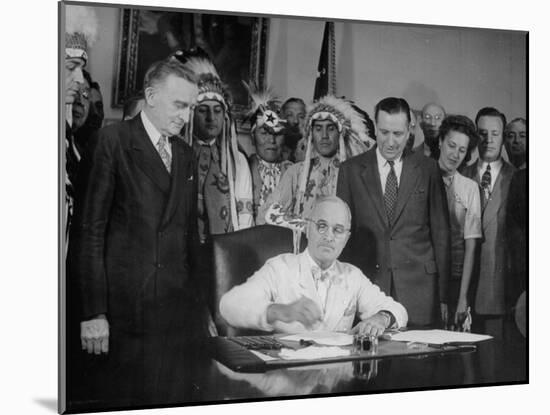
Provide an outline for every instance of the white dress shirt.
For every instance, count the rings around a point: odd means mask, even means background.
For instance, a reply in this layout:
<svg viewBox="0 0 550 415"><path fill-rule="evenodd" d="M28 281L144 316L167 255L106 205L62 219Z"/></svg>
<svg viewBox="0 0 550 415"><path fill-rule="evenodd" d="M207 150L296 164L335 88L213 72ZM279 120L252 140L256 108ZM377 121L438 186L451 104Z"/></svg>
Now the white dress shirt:
<svg viewBox="0 0 550 415"><path fill-rule="evenodd" d="M141 111L140 114L144 127L154 147L158 150L158 143L162 135L152 123L145 113L145 111ZM171 145L170 141L168 139L167 142L166 149L171 157L172 156Z"/></svg>
<svg viewBox="0 0 550 415"><path fill-rule="evenodd" d="M391 170L390 164L388 162L381 154L377 146L376 151L378 169L382 187L382 192L385 193L385 190L387 178ZM396 159L394 161L394 169L397 179L397 183L399 188L400 178L403 164L401 155Z"/></svg>
<svg viewBox="0 0 550 415"><path fill-rule="evenodd" d="M490 192L492 192L494 185L502 167L502 160L500 157L499 159L490 163L485 162L480 159L478 161L478 171L479 183L481 183L482 177L486 169L488 164L490 164L491 181L490 186Z"/></svg>
<svg viewBox="0 0 550 415"><path fill-rule="evenodd" d="M321 301L322 308L323 314L326 310L326 304L329 290L332 284L332 278L336 273L335 267L336 261L331 266L324 270L322 270L309 253L309 250L305 249L304 255L307 259L309 261L312 273L315 283L318 295ZM322 276L326 276L327 276L323 279Z"/></svg>
<svg viewBox="0 0 550 415"><path fill-rule="evenodd" d="M396 320L394 327L406 327L408 316L404 307L385 294L362 273L360 269L350 264L337 261L329 268L333 273L326 295L325 311L321 322L313 328L308 329L298 322L286 323L277 320L272 325L267 323L267 309L272 304L289 304L298 300L303 296L312 300L322 309L321 299L312 274L312 260L306 251L299 254L282 254L268 260L264 266L242 284L234 287L223 296L219 305L220 314L231 326L267 331L298 333L309 330L346 331L350 329L357 314L362 321L382 310L386 310L392 313Z"/></svg>

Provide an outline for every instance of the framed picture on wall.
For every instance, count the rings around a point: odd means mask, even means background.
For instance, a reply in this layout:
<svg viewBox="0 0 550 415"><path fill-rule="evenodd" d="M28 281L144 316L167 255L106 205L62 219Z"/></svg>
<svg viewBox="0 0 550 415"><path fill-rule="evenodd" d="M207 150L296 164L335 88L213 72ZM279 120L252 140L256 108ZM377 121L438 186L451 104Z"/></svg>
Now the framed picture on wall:
<svg viewBox="0 0 550 415"><path fill-rule="evenodd" d="M253 82L260 87L264 85L266 68L266 49L269 30L269 19L261 17L241 16L226 14L210 14L147 9L120 9L120 26L116 73L116 81L114 85L113 106L121 107L126 99L141 90L146 69L154 62L163 58L176 51L199 47L208 53L216 67L223 68L223 77L232 94L234 114L241 120L249 107L249 96L241 81Z"/></svg>

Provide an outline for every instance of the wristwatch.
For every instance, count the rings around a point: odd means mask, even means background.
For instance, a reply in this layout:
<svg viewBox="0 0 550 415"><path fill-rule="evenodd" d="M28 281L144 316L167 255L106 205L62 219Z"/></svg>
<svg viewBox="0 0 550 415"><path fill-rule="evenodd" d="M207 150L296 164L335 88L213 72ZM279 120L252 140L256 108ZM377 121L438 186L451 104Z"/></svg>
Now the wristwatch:
<svg viewBox="0 0 550 415"><path fill-rule="evenodd" d="M385 310L381 310L377 313L379 314L386 317L388 321L388 323L385 328L389 328L393 326L396 320L394 316L390 311Z"/></svg>

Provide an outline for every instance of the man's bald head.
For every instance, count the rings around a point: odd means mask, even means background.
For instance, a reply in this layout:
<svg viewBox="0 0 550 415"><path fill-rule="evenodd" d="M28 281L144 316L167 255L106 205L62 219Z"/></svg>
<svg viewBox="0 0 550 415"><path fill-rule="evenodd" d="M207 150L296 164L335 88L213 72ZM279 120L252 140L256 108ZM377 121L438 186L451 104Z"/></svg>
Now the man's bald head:
<svg viewBox="0 0 550 415"><path fill-rule="evenodd" d="M424 133L426 144L430 146L436 146L440 127L442 122L446 115L444 108L440 105L436 103L428 103L423 107L422 112L422 116L421 127Z"/></svg>

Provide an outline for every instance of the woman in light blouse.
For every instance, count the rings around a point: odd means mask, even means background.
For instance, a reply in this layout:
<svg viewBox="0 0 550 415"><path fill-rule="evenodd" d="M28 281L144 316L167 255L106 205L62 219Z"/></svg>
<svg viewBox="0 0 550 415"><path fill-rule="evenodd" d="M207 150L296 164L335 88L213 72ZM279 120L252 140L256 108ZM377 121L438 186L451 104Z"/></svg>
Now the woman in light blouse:
<svg viewBox="0 0 550 415"><path fill-rule="evenodd" d="M472 149L476 147L478 138L475 126L471 120L464 116L449 116L444 119L439 132L439 162L446 191L450 216L451 236L451 280L449 286L449 320L446 324L460 330L468 309L468 291L473 271L477 240L482 237L481 210L480 195L478 185L472 180L458 173L457 169L464 163L468 161Z"/></svg>

